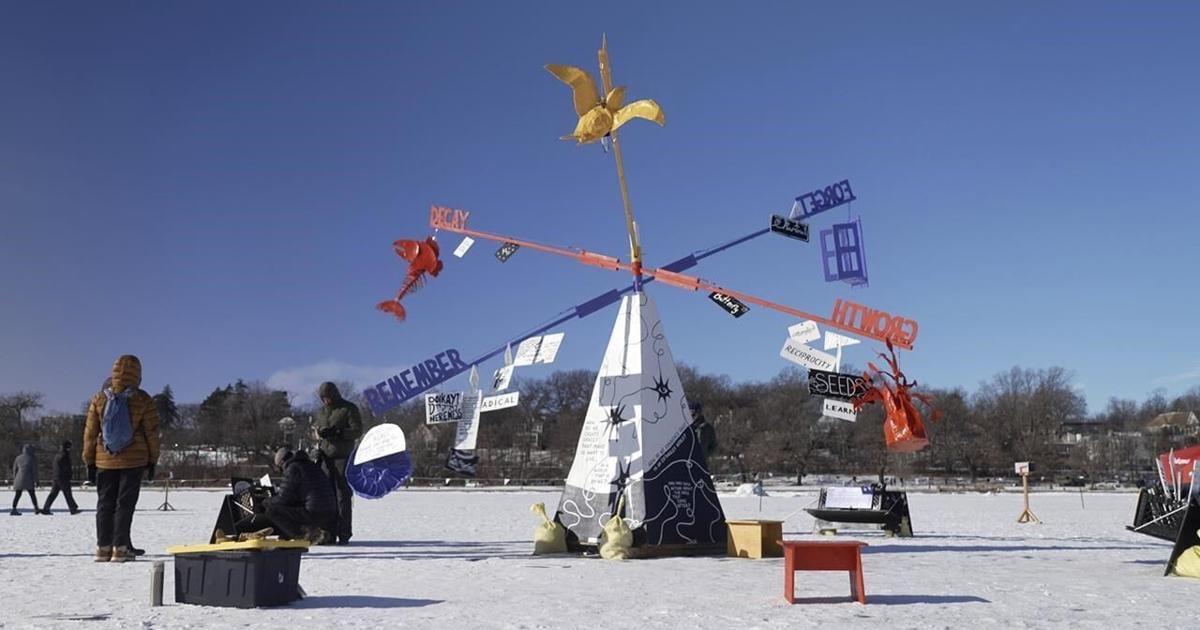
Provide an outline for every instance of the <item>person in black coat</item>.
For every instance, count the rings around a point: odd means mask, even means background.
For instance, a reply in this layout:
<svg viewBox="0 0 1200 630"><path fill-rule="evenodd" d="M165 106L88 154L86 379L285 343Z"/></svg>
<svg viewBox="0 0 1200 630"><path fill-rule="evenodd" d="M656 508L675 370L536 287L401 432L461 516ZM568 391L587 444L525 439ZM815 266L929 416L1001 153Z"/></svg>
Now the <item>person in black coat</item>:
<svg viewBox="0 0 1200 630"><path fill-rule="evenodd" d="M705 457L705 461L711 466L712 460L718 446L715 429L705 418L700 403L691 403L690 407L693 418L693 422L691 428L695 435L698 444Z"/></svg>
<svg viewBox="0 0 1200 630"><path fill-rule="evenodd" d="M294 539L304 538L315 544L321 544L328 534L321 528L332 520L337 510L336 496L333 487L325 473L304 451L294 452L289 448L285 447L278 450L275 456L275 466L283 471L284 477L274 494L266 500L265 511L239 523L237 528L239 532L249 532L271 527L282 537Z"/></svg>
<svg viewBox="0 0 1200 630"><path fill-rule="evenodd" d="M69 440L63 442L60 450L53 461L53 476L52 487L43 508L43 514L51 514L50 509L60 492L65 498L70 514L74 515L80 512L77 504L72 495L72 485L73 469L70 451L73 444Z"/></svg>

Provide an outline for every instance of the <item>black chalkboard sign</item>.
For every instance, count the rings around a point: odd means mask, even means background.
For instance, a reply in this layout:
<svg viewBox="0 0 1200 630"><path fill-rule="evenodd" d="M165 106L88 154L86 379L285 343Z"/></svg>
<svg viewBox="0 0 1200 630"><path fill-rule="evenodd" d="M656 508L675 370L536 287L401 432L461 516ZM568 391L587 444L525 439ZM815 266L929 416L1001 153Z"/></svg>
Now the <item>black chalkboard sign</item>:
<svg viewBox="0 0 1200 630"><path fill-rule="evenodd" d="M789 219L780 215L772 215L770 222L770 230L787 237L797 239L805 242L809 242L809 226L807 224Z"/></svg>
<svg viewBox="0 0 1200 630"><path fill-rule="evenodd" d="M848 401L866 394L868 388L865 379L860 375L854 375L815 369L809 369L808 387L810 395Z"/></svg>
<svg viewBox="0 0 1200 630"><path fill-rule="evenodd" d="M721 307L734 317L738 318L748 312L749 308L747 305L734 297L717 292L713 292L709 294L709 299Z"/></svg>
<svg viewBox="0 0 1200 630"><path fill-rule="evenodd" d="M520 247L517 243L509 242L505 242L495 254L495 257L501 262L506 262Z"/></svg>

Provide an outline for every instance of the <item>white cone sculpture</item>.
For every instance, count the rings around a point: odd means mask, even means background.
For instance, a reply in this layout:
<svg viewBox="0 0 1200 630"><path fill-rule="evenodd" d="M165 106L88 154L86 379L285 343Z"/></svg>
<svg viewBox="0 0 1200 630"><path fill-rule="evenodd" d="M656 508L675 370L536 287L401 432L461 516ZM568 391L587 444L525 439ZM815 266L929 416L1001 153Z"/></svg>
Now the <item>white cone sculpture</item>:
<svg viewBox="0 0 1200 630"><path fill-rule="evenodd" d="M634 532L634 547L694 545L723 549L726 537L725 521L703 453L690 426L692 418L658 312L646 292L624 296L592 394L576 452L555 518L567 529L570 546L596 545L604 523L610 519L621 495L625 494L624 515Z"/></svg>

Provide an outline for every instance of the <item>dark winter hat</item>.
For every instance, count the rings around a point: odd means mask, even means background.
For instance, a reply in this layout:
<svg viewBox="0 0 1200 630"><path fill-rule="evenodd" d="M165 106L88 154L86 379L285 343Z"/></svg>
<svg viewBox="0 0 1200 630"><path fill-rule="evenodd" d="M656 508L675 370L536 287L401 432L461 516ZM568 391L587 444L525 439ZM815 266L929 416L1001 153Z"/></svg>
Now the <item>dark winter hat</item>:
<svg viewBox="0 0 1200 630"><path fill-rule="evenodd" d="M285 446L278 449L274 457L275 467L282 468L286 462L293 458L294 454L291 448Z"/></svg>
<svg viewBox="0 0 1200 630"><path fill-rule="evenodd" d="M698 412L702 411L703 407L701 403L697 402L689 402L689 409L693 412Z"/></svg>
<svg viewBox="0 0 1200 630"><path fill-rule="evenodd" d="M318 397L325 398L335 401L341 400L342 397L336 385L332 382L324 382L319 386L318 393Z"/></svg>

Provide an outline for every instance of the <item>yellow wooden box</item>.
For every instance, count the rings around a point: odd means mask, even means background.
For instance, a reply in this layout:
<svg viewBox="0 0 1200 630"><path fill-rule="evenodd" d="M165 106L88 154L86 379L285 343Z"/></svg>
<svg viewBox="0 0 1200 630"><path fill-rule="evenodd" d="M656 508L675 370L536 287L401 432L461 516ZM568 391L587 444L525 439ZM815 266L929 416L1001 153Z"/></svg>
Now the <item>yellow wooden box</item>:
<svg viewBox="0 0 1200 630"><path fill-rule="evenodd" d="M728 531L727 544L727 554L731 557L757 558L770 557L783 557L782 546L778 543L782 538L782 527L783 521L769 520L727 520Z"/></svg>

